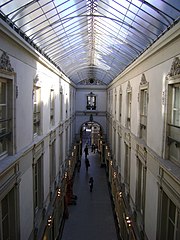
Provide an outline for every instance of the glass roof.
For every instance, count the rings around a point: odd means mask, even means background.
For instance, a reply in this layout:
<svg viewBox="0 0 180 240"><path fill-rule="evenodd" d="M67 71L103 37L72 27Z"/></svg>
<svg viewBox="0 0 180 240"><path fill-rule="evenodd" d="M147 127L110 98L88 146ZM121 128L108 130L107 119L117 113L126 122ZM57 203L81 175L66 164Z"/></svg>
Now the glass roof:
<svg viewBox="0 0 180 240"><path fill-rule="evenodd" d="M62 70L76 85L84 80L93 79L108 84L161 36L162 34L179 21L180 11L180 0L0 0L0 14L1 18L26 40L30 44L39 51L47 58L58 68Z"/></svg>

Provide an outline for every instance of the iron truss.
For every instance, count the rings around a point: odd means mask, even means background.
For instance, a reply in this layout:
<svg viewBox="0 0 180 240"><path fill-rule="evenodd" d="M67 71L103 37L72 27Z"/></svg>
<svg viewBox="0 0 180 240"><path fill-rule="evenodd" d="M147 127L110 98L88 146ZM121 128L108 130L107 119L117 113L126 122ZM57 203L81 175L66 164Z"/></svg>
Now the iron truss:
<svg viewBox="0 0 180 240"><path fill-rule="evenodd" d="M179 0L82 0L0 0L0 16L8 25L59 69L65 73L75 84L82 84L83 81L87 82L90 79L94 79L94 83L97 81L107 85L136 59L160 37L174 25L179 21L180 5Z"/></svg>

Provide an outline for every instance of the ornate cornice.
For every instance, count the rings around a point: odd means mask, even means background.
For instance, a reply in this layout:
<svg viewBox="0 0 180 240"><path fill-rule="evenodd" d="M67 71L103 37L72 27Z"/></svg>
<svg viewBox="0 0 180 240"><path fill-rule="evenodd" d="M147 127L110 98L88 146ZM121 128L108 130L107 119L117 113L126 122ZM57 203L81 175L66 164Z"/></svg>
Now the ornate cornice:
<svg viewBox="0 0 180 240"><path fill-rule="evenodd" d="M3 52L0 59L0 68L1 70L5 70L9 72L14 72L14 70L11 65L9 57L6 52L3 51Z"/></svg>

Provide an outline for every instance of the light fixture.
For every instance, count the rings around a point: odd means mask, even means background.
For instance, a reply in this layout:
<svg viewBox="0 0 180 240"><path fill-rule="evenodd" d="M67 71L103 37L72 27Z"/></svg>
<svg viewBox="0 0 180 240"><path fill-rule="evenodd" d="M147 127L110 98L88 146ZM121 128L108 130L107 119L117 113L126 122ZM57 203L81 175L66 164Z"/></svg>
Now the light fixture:
<svg viewBox="0 0 180 240"><path fill-rule="evenodd" d="M122 198L122 192L119 192L119 197Z"/></svg>
<svg viewBox="0 0 180 240"><path fill-rule="evenodd" d="M127 216L126 219L126 221L129 227L131 226L131 222L130 217Z"/></svg>
<svg viewBox="0 0 180 240"><path fill-rule="evenodd" d="M49 216L48 221L48 225L50 228L52 221L52 216Z"/></svg>
<svg viewBox="0 0 180 240"><path fill-rule="evenodd" d="M61 189L59 188L57 192L57 196L60 197L61 195Z"/></svg>

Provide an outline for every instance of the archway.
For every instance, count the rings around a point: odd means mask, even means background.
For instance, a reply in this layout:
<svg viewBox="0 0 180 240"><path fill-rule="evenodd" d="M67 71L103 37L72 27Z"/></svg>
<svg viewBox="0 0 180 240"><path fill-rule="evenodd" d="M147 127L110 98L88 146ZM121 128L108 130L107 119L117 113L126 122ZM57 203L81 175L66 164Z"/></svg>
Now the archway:
<svg viewBox="0 0 180 240"><path fill-rule="evenodd" d="M91 121L87 121L81 125L80 134L82 145L88 144L86 145L91 146L93 145L98 149L100 139L102 138L102 134L103 134L102 128L100 124L96 122Z"/></svg>

